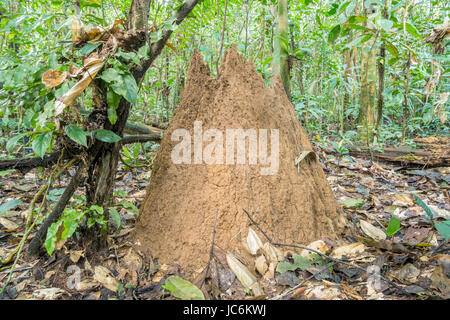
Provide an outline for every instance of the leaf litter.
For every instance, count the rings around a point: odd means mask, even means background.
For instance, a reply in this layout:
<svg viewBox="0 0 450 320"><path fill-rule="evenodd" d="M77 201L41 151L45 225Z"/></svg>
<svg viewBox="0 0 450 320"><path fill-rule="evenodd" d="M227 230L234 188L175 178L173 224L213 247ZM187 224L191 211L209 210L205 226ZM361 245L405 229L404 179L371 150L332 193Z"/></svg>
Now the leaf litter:
<svg viewBox="0 0 450 320"><path fill-rule="evenodd" d="M444 168L414 170L353 158L353 163L335 159L316 150L337 200L342 206L347 218L353 226L344 238L337 242L326 239L318 239L304 246L335 259L341 259L349 264L337 263L309 250L273 245L249 224L246 240L237 256L215 246L213 260L207 275L204 269L189 275L176 265L159 265L156 259L146 265L143 254L133 247L127 238L137 218L136 209L144 197L148 179L148 168L120 166L115 190L124 190L116 194L114 201L122 223L121 229L111 233L108 238L108 248L98 253L69 239L50 257L46 256L34 261L20 259L11 282L1 299L190 299L299 299L303 300L322 299L356 300L379 299L448 299L450 295L450 258L445 231L435 227L449 220L448 171ZM4 259L18 244L23 233L30 195L40 187L38 170L34 169L25 174L10 170L1 176L0 206L7 209L0 214L0 258ZM62 188L69 176L65 175L51 185L53 189ZM5 283L9 270L8 266L0 270L0 286ZM80 278L78 289L74 289L69 285L73 275ZM68 272L68 266L77 266L76 272Z"/></svg>

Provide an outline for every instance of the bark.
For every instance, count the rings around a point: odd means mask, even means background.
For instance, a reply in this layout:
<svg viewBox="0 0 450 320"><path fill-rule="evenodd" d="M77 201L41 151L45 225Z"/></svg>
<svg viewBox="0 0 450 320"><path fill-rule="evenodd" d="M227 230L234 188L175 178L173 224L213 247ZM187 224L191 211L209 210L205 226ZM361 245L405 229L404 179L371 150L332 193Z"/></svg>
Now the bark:
<svg viewBox="0 0 450 320"><path fill-rule="evenodd" d="M29 158L22 158L6 160L0 160L0 171L10 169L16 169L20 171L24 174L30 170L37 167L48 167L53 165L57 163L59 156L61 152L57 151L50 154L44 156L44 158L37 157ZM62 160L67 159L71 155L64 155Z"/></svg>
<svg viewBox="0 0 450 320"><path fill-rule="evenodd" d="M385 74L385 61L386 51L385 46L386 45L382 44L380 50L380 59L378 62L378 92L377 109L377 113L375 130L378 137L380 128L382 121L384 102L384 95L383 97Z"/></svg>
<svg viewBox="0 0 450 320"><path fill-rule="evenodd" d="M361 82L360 105L360 111L358 119L358 132L359 140L366 143L372 142L375 116L376 79L377 78L375 49L376 37L373 43L365 43L362 49L361 62ZM368 27L367 22L365 22L364 26Z"/></svg>
<svg viewBox="0 0 450 320"><path fill-rule="evenodd" d="M402 123L402 143L404 143L406 135L407 128L406 123L408 116L408 94L409 86L410 72L409 72L411 64L411 52L410 54L404 69L404 73L406 73L406 76L404 94L403 114Z"/></svg>
<svg viewBox="0 0 450 320"><path fill-rule="evenodd" d="M289 50L288 45L289 39L288 16L288 0L278 0L278 38L284 39L284 41L277 39L276 44L276 51L273 69L274 75L279 74L282 80L287 96L291 99L290 79L289 66Z"/></svg>

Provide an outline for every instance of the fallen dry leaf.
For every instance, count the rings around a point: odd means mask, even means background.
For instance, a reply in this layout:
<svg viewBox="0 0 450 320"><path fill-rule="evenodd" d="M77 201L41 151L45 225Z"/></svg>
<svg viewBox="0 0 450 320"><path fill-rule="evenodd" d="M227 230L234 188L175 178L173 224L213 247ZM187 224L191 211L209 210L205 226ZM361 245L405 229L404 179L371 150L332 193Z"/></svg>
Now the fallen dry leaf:
<svg viewBox="0 0 450 320"><path fill-rule="evenodd" d="M116 280L108 269L102 266L95 266L94 271L94 279L99 282L105 287L110 290L114 292L118 292L117 291L119 284L120 283Z"/></svg>
<svg viewBox="0 0 450 320"><path fill-rule="evenodd" d="M251 273L247 267L243 264L231 253L227 253L226 258L228 265L244 287L251 289L255 296L263 295L264 293L262 289L255 276Z"/></svg>
<svg viewBox="0 0 450 320"><path fill-rule="evenodd" d="M352 258L356 257L364 252L366 248L365 245L359 242L354 242L356 243L346 244L341 246L334 249L333 250L330 255L334 258L339 259L343 257Z"/></svg>
<svg viewBox="0 0 450 320"><path fill-rule="evenodd" d="M385 240L386 239L386 235L384 231L363 220L360 220L360 226L364 233L373 239L377 241Z"/></svg>
<svg viewBox="0 0 450 320"><path fill-rule="evenodd" d="M45 85L48 88L52 88L57 86L64 82L67 78L68 74L68 72L62 72L55 70L47 70L47 71L43 73L41 80Z"/></svg>

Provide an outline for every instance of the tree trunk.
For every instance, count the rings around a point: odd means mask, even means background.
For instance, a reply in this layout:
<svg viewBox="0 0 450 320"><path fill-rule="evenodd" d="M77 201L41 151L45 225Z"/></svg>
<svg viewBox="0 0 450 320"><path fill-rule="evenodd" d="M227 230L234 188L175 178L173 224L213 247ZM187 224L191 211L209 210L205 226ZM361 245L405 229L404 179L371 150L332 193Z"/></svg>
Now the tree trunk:
<svg viewBox="0 0 450 320"><path fill-rule="evenodd" d="M279 74L282 80L287 96L291 99L290 84L289 61L289 51L288 46L289 40L288 17L288 0L278 0L278 39L276 40L275 57L273 67L273 75Z"/></svg>
<svg viewBox="0 0 450 320"><path fill-rule="evenodd" d="M358 119L358 134L360 141L368 143L372 142L374 124L376 88L376 58L374 45L376 42L376 38L373 43L365 43L362 49L361 62L361 82L360 105L360 111ZM365 26L367 27L367 22L365 22Z"/></svg>

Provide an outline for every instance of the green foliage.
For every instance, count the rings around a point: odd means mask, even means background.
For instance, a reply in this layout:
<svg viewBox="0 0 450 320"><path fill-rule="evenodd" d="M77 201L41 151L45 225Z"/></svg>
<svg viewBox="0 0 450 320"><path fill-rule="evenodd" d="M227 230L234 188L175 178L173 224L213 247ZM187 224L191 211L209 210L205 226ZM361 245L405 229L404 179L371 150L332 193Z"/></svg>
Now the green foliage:
<svg viewBox="0 0 450 320"><path fill-rule="evenodd" d="M10 210L16 207L22 203L23 202L19 199L13 199L15 200L10 200L0 205L0 215L6 213Z"/></svg>
<svg viewBox="0 0 450 320"><path fill-rule="evenodd" d="M102 232L106 231L107 227L107 221L104 219L103 208L93 204L89 209L82 210L75 208L67 208L65 209L62 217L56 222L52 223L48 230L45 242L45 246L48 254L52 255L58 242L67 240L72 236L80 225L85 221L87 227L90 228L97 224L100 226Z"/></svg>
<svg viewBox="0 0 450 320"><path fill-rule="evenodd" d="M394 216L392 216L389 222L388 226L386 230L386 234L389 236L393 236L395 234L401 229L401 225L399 219Z"/></svg>
<svg viewBox="0 0 450 320"><path fill-rule="evenodd" d="M431 210L418 196L414 195L414 198L417 203L423 208L426 214L427 214L436 230L443 236L446 241L448 241L450 237L450 221L437 222L437 224L434 220L434 216L432 211Z"/></svg>
<svg viewBox="0 0 450 320"><path fill-rule="evenodd" d="M284 262L280 262L277 264L276 271L280 273L284 273L287 271L294 271L298 269L304 270L308 269L311 265L311 261L308 259L301 256L295 253L292 257L294 261L294 263Z"/></svg>
<svg viewBox="0 0 450 320"><path fill-rule="evenodd" d="M183 300L205 300L204 296L201 290L192 283L177 276L169 276L166 280L165 285L162 285L163 288L171 292L172 295Z"/></svg>
<svg viewBox="0 0 450 320"><path fill-rule="evenodd" d="M75 125L69 125L64 128L66 133L68 137L79 144L85 146L83 147L87 147L87 141L86 136L90 135L88 134L90 133L86 132L80 128Z"/></svg>
<svg viewBox="0 0 450 320"><path fill-rule="evenodd" d="M33 140L32 144L32 148L35 153L40 157L43 158L47 149L48 149L51 143L52 139L52 132L46 132L41 134L40 134Z"/></svg>
<svg viewBox="0 0 450 320"><path fill-rule="evenodd" d="M110 130L100 129L99 129L95 131L95 138L101 141L110 143L114 143L120 141L121 139L120 137Z"/></svg>

